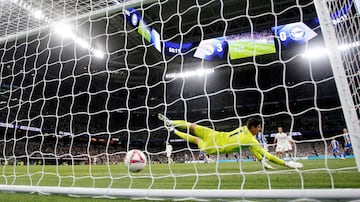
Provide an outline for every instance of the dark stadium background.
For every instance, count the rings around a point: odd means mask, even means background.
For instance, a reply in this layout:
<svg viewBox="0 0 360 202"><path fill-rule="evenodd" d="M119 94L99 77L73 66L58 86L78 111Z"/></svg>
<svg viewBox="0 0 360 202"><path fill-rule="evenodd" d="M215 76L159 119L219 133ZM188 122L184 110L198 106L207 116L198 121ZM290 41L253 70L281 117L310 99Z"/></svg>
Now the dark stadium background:
<svg viewBox="0 0 360 202"><path fill-rule="evenodd" d="M60 139L56 136L37 136L37 132L8 128L0 128L0 138L15 143L13 139L36 136L32 140L47 142L63 141L64 143L85 146L93 137L97 140L93 145L104 145L113 138L119 138L119 143L109 145L119 151L128 148L153 148L158 151L164 149L164 140L177 138L168 133L163 123L157 119L157 113L165 113L170 119L184 119L225 131L236 128L252 115L260 115L264 123L264 134L275 133L278 126L283 126L286 131L299 131L304 135L293 138L299 140L320 138L320 130L327 137L340 133L345 124L329 62L325 59L319 60L309 60L300 56L305 49L305 45L283 49L276 40L277 53L249 58L227 61L203 61L192 57L194 50L185 55L169 56L159 53L140 36L137 31L126 24L123 13L119 11L107 19L93 20L91 25L87 22L80 22L79 30L92 36L92 44L103 46L110 54L102 60L90 57L88 52L74 46L72 42L59 40L54 33L42 32L29 37L1 44L0 53L3 63L1 67L0 122L42 128L44 134L55 134L59 131L67 131L73 133L76 137ZM268 29L272 26L301 21L308 23L320 35L310 42L321 46L322 42L320 29L316 24L316 14L311 0L297 1L291 0L275 1L273 6L265 1L248 1L228 0L222 5L218 2L185 0L179 5L170 2L163 4L161 10L158 4L143 7L143 16L150 26L163 34L163 38L173 41L189 41L198 42L205 39L245 32ZM165 79L165 74L193 69L195 67L214 68L215 72L203 78L173 79ZM228 21L218 20L221 12ZM197 16L199 12L202 26L198 26ZM175 147L185 147L184 143L177 143ZM249 13L245 13L247 1L249 5ZM4 156L13 154L12 151L5 151ZM196 5L197 1L201 6L188 7L184 5ZM299 1L300 7L290 7ZM242 15L258 16L250 19ZM178 11L184 15L172 15ZM282 13L275 17L273 12ZM260 93L257 87L265 92ZM331 109L322 111L318 109Z"/></svg>

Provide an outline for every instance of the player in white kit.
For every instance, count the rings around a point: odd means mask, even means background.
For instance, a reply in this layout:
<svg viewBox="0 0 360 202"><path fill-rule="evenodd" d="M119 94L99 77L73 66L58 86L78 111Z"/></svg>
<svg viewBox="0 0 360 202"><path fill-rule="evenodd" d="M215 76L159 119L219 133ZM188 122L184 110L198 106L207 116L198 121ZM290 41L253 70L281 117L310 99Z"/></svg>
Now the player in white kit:
<svg viewBox="0 0 360 202"><path fill-rule="evenodd" d="M288 151L291 150L292 150L292 148L287 135L284 131L283 133L283 129L282 127L278 127L278 133L275 134L274 144L276 144L276 151L275 149L276 155L280 158L284 157L283 156L284 153L287 159L289 156Z"/></svg>
<svg viewBox="0 0 360 202"><path fill-rule="evenodd" d="M166 155L168 163L168 164L172 164L173 162L173 160L171 156L172 154L173 149L172 145L168 142L164 143L166 144L166 149L165 153L166 151Z"/></svg>

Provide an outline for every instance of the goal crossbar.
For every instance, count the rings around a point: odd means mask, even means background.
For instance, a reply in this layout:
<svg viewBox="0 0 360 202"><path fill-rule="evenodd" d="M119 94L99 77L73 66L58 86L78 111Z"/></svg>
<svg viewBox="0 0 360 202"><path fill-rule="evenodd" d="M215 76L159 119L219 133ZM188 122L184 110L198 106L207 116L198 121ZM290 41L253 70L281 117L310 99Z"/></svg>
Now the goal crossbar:
<svg viewBox="0 0 360 202"><path fill-rule="evenodd" d="M66 187L40 186L5 185L0 185L0 191L33 193L46 194L51 194L70 195L86 197L97 197L101 196L121 198L139 198L154 199L158 198L179 199L235 199L239 198L254 199L268 199L272 198L285 199L301 199L299 198L308 199L360 199L360 189L282 189L262 190L258 189L250 190L238 190L234 189L226 190L216 190L194 189L130 189L99 188Z"/></svg>

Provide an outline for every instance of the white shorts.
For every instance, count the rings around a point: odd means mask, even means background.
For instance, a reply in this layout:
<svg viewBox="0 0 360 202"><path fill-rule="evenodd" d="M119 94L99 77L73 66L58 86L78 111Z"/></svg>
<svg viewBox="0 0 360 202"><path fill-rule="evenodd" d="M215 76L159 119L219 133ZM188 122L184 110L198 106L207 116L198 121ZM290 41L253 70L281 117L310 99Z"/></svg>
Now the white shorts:
<svg viewBox="0 0 360 202"><path fill-rule="evenodd" d="M291 148L289 145L277 145L276 148L276 150L274 151L279 152L286 152L292 149Z"/></svg>

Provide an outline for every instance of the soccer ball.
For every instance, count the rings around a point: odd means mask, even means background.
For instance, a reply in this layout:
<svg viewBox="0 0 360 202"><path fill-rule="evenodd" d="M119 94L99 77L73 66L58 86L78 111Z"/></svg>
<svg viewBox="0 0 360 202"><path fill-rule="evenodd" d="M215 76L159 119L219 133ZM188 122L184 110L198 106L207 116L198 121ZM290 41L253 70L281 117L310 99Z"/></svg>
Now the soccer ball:
<svg viewBox="0 0 360 202"><path fill-rule="evenodd" d="M147 161L145 154L142 151L135 149L128 151L124 159L125 166L126 166L129 171L134 172L138 172L144 169L146 165Z"/></svg>

